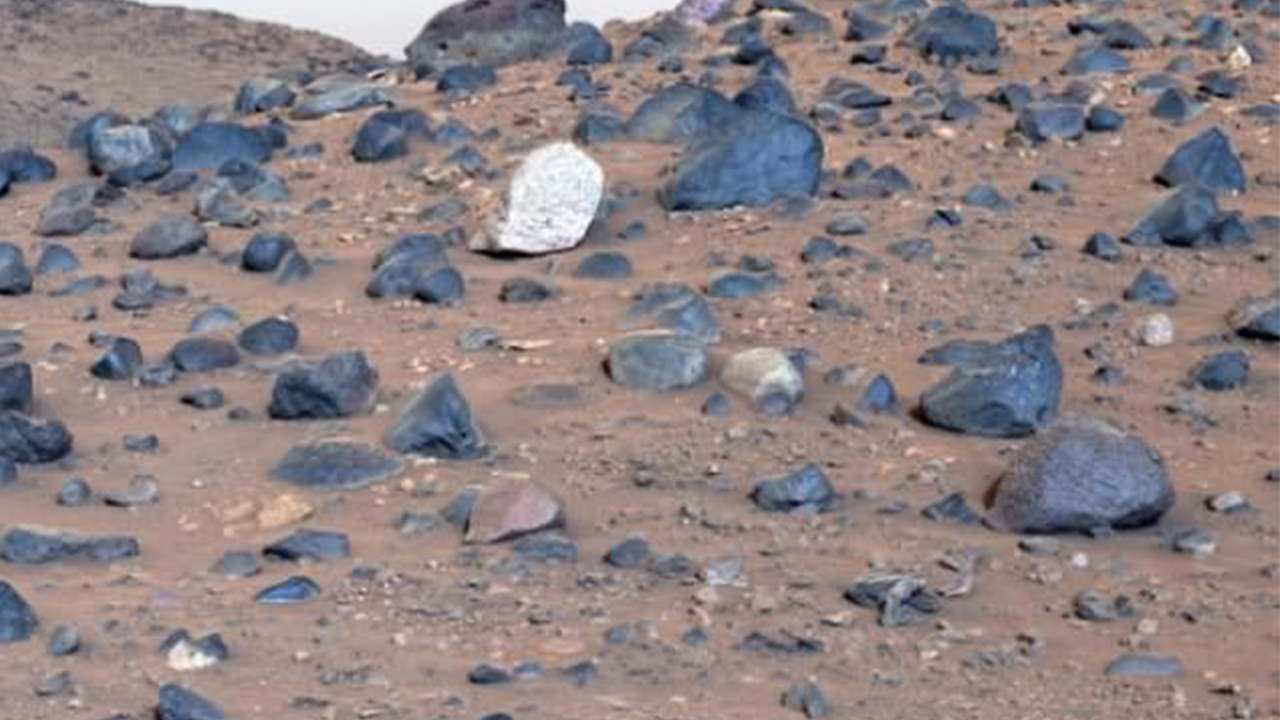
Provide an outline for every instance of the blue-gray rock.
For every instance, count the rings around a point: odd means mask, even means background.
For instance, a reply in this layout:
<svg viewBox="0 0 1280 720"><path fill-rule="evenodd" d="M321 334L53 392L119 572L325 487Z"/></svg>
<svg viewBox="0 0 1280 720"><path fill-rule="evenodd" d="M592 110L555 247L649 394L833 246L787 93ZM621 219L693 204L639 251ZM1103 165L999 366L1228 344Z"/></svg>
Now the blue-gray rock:
<svg viewBox="0 0 1280 720"><path fill-rule="evenodd" d="M133 538L122 536L86 537L73 533L33 526L15 525L7 527L0 537L0 559L14 564L37 565L80 559L106 563L137 556L142 552L139 543Z"/></svg>
<svg viewBox="0 0 1280 720"><path fill-rule="evenodd" d="M518 539L512 546L512 551L515 556L537 562L558 562L577 563L579 553L577 545L570 539L559 533L550 532L531 535Z"/></svg>
<svg viewBox="0 0 1280 720"><path fill-rule="evenodd" d="M17 463L30 464L39 464L55 462L70 454L73 446L73 436L61 422L54 420L40 421L11 410L0 411L0 457L5 457Z"/></svg>
<svg viewBox="0 0 1280 720"><path fill-rule="evenodd" d="M308 489L328 491L360 489L392 477L403 471L403 461L366 444L337 441L321 441L298 444L291 448L283 460L272 469L271 474L275 479Z"/></svg>
<svg viewBox="0 0 1280 720"><path fill-rule="evenodd" d="M624 386L651 391L666 392L692 387L707 379L710 371L709 353L705 344L696 338L667 331L658 331L629 335L615 340L610 347L608 370L612 380Z"/></svg>
<svg viewBox="0 0 1280 720"><path fill-rule="evenodd" d="M28 414L32 413L33 403L33 379L31 367L27 362L0 362L0 410L10 410Z"/></svg>
<svg viewBox="0 0 1280 720"><path fill-rule="evenodd" d="M1086 129L1093 133L1108 133L1121 131L1125 126L1127 121L1124 115L1118 111L1108 106L1099 104L1092 107L1086 120Z"/></svg>
<svg viewBox="0 0 1280 720"><path fill-rule="evenodd" d="M676 144L690 144L713 136L742 117L743 109L712 89L688 84L677 84L659 90L640 105L626 123L626 134L633 138L652 142Z"/></svg>
<svg viewBox="0 0 1280 720"><path fill-rule="evenodd" d="M0 242L0 296L16 296L25 295L31 292L33 285L33 274L25 259L25 254L21 247L9 242Z"/></svg>
<svg viewBox="0 0 1280 720"><path fill-rule="evenodd" d="M39 624L38 616L33 609L11 584L0 579L0 645L23 642L31 638Z"/></svg>
<svg viewBox="0 0 1280 720"><path fill-rule="evenodd" d="M297 250L292 250L285 255L276 271L272 274L272 282L277 286L287 286L299 283L312 276L314 269L309 259L301 252Z"/></svg>
<svg viewBox="0 0 1280 720"><path fill-rule="evenodd" d="M45 245L42 249L34 271L36 276L45 276L67 274L74 274L82 268L80 261L74 252L63 245L54 243Z"/></svg>
<svg viewBox="0 0 1280 720"><path fill-rule="evenodd" d="M263 273L270 273L276 270L285 256L290 252L296 250L296 241L292 235L285 233L259 233L254 235L241 254L241 266L246 272Z"/></svg>
<svg viewBox="0 0 1280 720"><path fill-rule="evenodd" d="M468 403L451 375L445 373L426 388L410 399L384 436L385 445L395 452L450 460L462 460L479 458L487 452L485 441L480 431L473 423Z"/></svg>
<svg viewBox="0 0 1280 720"><path fill-rule="evenodd" d="M1216 392L1230 390L1244 385L1249 379L1251 367L1250 357L1246 351L1237 349L1216 353L1204 358L1191 370L1189 379L1193 386Z"/></svg>
<svg viewBox="0 0 1280 720"><path fill-rule="evenodd" d="M298 328L293 322L279 318L267 318L244 329L237 337L237 344L243 350L251 354L265 356L276 356L291 352L297 347L300 335Z"/></svg>
<svg viewBox="0 0 1280 720"><path fill-rule="evenodd" d="M1083 247L1083 253L1095 257L1102 261L1112 263L1120 261L1125 256L1119 242L1112 234L1098 232L1091 235Z"/></svg>
<svg viewBox="0 0 1280 720"><path fill-rule="evenodd" d="M620 569L633 569L641 567L647 562L651 554L649 545L643 537L631 537L612 546L604 556L605 562L611 566Z"/></svg>
<svg viewBox="0 0 1280 720"><path fill-rule="evenodd" d="M235 344L222 339L205 337L193 337L180 340L167 355L178 371L186 373L196 373L209 372L232 367L240 363L241 356Z"/></svg>
<svg viewBox="0 0 1280 720"><path fill-rule="evenodd" d="M1247 297L1240 299L1228 314L1227 321L1232 330L1242 337L1275 343L1280 341L1280 290L1268 296L1259 298Z"/></svg>
<svg viewBox="0 0 1280 720"><path fill-rule="evenodd" d="M665 283L644 286L635 297L620 325L622 330L649 329L661 329L694 338L708 344L718 343L721 336L720 326L708 302L693 289L686 285Z"/></svg>
<svg viewBox="0 0 1280 720"><path fill-rule="evenodd" d="M996 487L992 511L995 521L1006 530L1023 533L1089 532L1101 527L1124 529L1140 527L1156 522L1175 503L1175 492L1159 454L1143 441L1104 421L1085 417L1067 417L1020 448Z"/></svg>
<svg viewBox="0 0 1280 720"><path fill-rule="evenodd" d="M351 540L346 534L335 532L300 529L283 538L268 545L262 551L263 556L269 559L297 562L301 560L322 561L350 557L351 553Z"/></svg>
<svg viewBox="0 0 1280 720"><path fill-rule="evenodd" d="M751 495L753 501L759 508L768 512L789 512L797 510L820 512L831 508L839 498L826 475L817 464L810 464L781 478L761 480L754 488Z"/></svg>
<svg viewBox="0 0 1280 720"><path fill-rule="evenodd" d="M1108 663L1104 671L1106 676L1124 678L1170 678L1182 675L1183 671L1183 664L1176 657L1144 653L1127 653Z"/></svg>
<svg viewBox="0 0 1280 720"><path fill-rule="evenodd" d="M140 345L134 340L124 337L114 337L104 354L91 366L90 371L91 375L102 380L113 381L121 381L130 380L137 376L144 364L143 352Z"/></svg>
<svg viewBox="0 0 1280 720"><path fill-rule="evenodd" d="M566 63L571 66L588 66L606 64L613 61L613 46L604 35L593 24L582 22L575 22L568 29Z"/></svg>
<svg viewBox="0 0 1280 720"><path fill-rule="evenodd" d="M1215 126L1181 145L1166 161L1156 176L1157 182L1170 187L1196 185L1212 193L1244 193L1248 187L1244 168L1232 147L1230 138Z"/></svg>
<svg viewBox="0 0 1280 720"><path fill-rule="evenodd" d="M732 102L745 110L766 110L784 114L794 114L797 110L796 102L790 89L784 80L776 77L761 76L737 93L733 98Z"/></svg>
<svg viewBox="0 0 1280 720"><path fill-rule="evenodd" d="M238 160L259 164L270 160L273 153L272 143L260 132L234 123L220 122L206 122L198 125L180 139L172 155L173 167L180 170L218 170L229 161Z"/></svg>
<svg viewBox="0 0 1280 720"><path fill-rule="evenodd" d="M303 121L320 119L332 114L347 112L368 107L391 104L393 98L386 88L379 84L353 81L336 87L330 87L309 97L296 105L290 115L291 119Z"/></svg>
<svg viewBox="0 0 1280 720"><path fill-rule="evenodd" d="M942 499L925 507L921 511L921 515L927 519L937 522L950 522L967 525L975 525L981 523L982 519L969 505L964 494L959 491L948 495Z"/></svg>
<svg viewBox="0 0 1280 720"><path fill-rule="evenodd" d="M921 415L929 424L962 433L990 437L1023 437L1048 424L1056 417L1061 403L1064 370L1056 356L1052 329L1042 325L992 344L984 344L982 352L955 367L948 377L922 394L920 400Z"/></svg>
<svg viewBox="0 0 1280 720"><path fill-rule="evenodd" d="M268 412L274 420L295 420L333 419L351 417L368 411L376 397L379 374L368 362L363 352L357 350L333 354L316 363L303 364L284 371L276 379Z"/></svg>
<svg viewBox="0 0 1280 720"><path fill-rule="evenodd" d="M302 576L293 576L277 584L265 588L255 595L255 602L266 605L286 605L303 603L320 596L322 591L319 585L309 578Z"/></svg>
<svg viewBox="0 0 1280 720"><path fill-rule="evenodd" d="M286 81L274 78L259 77L245 81L240 87L234 101L234 108L237 113L245 115L266 112L279 108L291 106L298 96Z"/></svg>
<svg viewBox="0 0 1280 720"><path fill-rule="evenodd" d="M1142 268L1134 279L1126 289L1123 296L1126 301L1161 306L1173 306L1177 304L1179 297L1168 278L1161 274L1148 268Z"/></svg>
<svg viewBox="0 0 1280 720"><path fill-rule="evenodd" d="M434 305L453 306L462 302L465 296L466 286L465 280L460 271L454 267L445 265L424 271L416 278L413 291L414 297L421 302Z"/></svg>
<svg viewBox="0 0 1280 720"><path fill-rule="evenodd" d="M1000 48L997 24L988 17L961 5L937 7L911 28L904 37L907 43L918 50L926 57L946 65L970 59L997 56Z"/></svg>
<svg viewBox="0 0 1280 720"><path fill-rule="evenodd" d="M1121 53L1107 47L1082 47L1075 52L1062 68L1062 73L1066 75L1079 75L1097 73L1126 73L1132 70L1127 58Z"/></svg>
<svg viewBox="0 0 1280 720"><path fill-rule="evenodd" d="M405 156L408 152L410 138L430 139L430 130L428 118L419 110L410 108L378 111L365 120L357 132L352 147L353 157L360 162L382 162Z"/></svg>
<svg viewBox="0 0 1280 720"><path fill-rule="evenodd" d="M496 85L498 81L498 75L493 66L480 64L460 64L443 71L437 81L436 89L441 93L464 94L472 94Z"/></svg>
<svg viewBox="0 0 1280 720"><path fill-rule="evenodd" d="M195 194L195 214L198 219L208 222L213 222L225 227L240 228L251 228L259 222L259 213L241 199L230 182L220 177L201 185Z"/></svg>
<svg viewBox="0 0 1280 720"><path fill-rule="evenodd" d="M222 709L207 699L179 685L168 684L161 687L159 693L159 704L156 710L156 720L225 720L226 716Z"/></svg>
<svg viewBox="0 0 1280 720"><path fill-rule="evenodd" d="M1002 197L997 188L989 184L981 183L972 187L965 193L963 200L966 205L994 211L1002 211L1009 209L1009 202Z"/></svg>
<svg viewBox="0 0 1280 720"><path fill-rule="evenodd" d="M1150 113L1152 117L1166 121L1176 126L1182 125L1190 121L1200 114L1205 107L1185 91L1178 87L1169 87L1160 94Z"/></svg>
<svg viewBox="0 0 1280 720"><path fill-rule="evenodd" d="M1214 193L1195 184L1191 184L1183 187L1159 203L1154 210L1143 219L1128 237L1132 244L1146 244L1146 238L1166 244L1181 247L1198 247L1215 243L1217 239L1215 230L1223 216Z"/></svg>
<svg viewBox="0 0 1280 720"><path fill-rule="evenodd" d="M1016 124L1016 130L1035 142L1043 142L1055 139L1062 140L1076 140L1084 136L1086 128L1085 110L1080 106L1071 104L1034 103L1019 112Z"/></svg>
<svg viewBox="0 0 1280 720"><path fill-rule="evenodd" d="M133 238L129 247L129 256L141 260L157 260L170 259L198 252L205 244L208 238L207 231L191 217L185 216L170 215L161 217L149 225Z"/></svg>
<svg viewBox="0 0 1280 720"><path fill-rule="evenodd" d="M611 251L602 251L590 254L578 264L574 271L574 276L579 278L605 280L616 280L628 278L633 274L632 264L627 256L623 253Z"/></svg>
<svg viewBox="0 0 1280 720"><path fill-rule="evenodd" d="M927 589L927 580L919 575L892 570L872 572L859 578L845 590L844 597L853 604L877 610L879 614L878 622L882 627L891 628L912 624L924 614L935 614L940 610L937 596Z"/></svg>
<svg viewBox="0 0 1280 720"><path fill-rule="evenodd" d="M792 684L782 695L782 707L802 713L806 718L815 719L828 717L830 713L830 702L822 687L812 682L806 681Z"/></svg>
<svg viewBox="0 0 1280 720"><path fill-rule="evenodd" d="M287 202L291 197L291 192L285 180L276 173L255 163L240 159L233 159L221 166L217 173L217 180L228 184L239 195L247 199L262 202Z"/></svg>
<svg viewBox="0 0 1280 720"><path fill-rule="evenodd" d="M29 147L16 147L0 152L0 171L9 177L9 182L13 184L50 181L57 177L57 168L53 161L47 157L36 152Z"/></svg>
<svg viewBox="0 0 1280 720"><path fill-rule="evenodd" d="M233 309L223 305L216 305L201 312L193 318L189 326L189 332L193 334L202 334L233 330L240 325L241 319L238 313Z"/></svg>
<svg viewBox="0 0 1280 720"><path fill-rule="evenodd" d="M723 271L716 274L708 284L706 293L709 297L721 299L743 299L761 296L771 292L782 284L781 278L774 274L761 274L732 271Z"/></svg>
<svg viewBox="0 0 1280 720"><path fill-rule="evenodd" d="M447 7L433 16L405 51L411 66L445 67L461 62L475 62L504 66L546 57L561 50L568 37L565 21L566 4L564 0L463 0Z"/></svg>
<svg viewBox="0 0 1280 720"><path fill-rule="evenodd" d="M88 157L92 170L107 177L114 184L126 187L160 178L170 170L172 149L167 140L153 128L141 125L126 125L105 129L92 135L88 147Z"/></svg>
<svg viewBox="0 0 1280 720"><path fill-rule="evenodd" d="M692 211L722 209L741 205L763 206L785 197L809 197L816 192L821 178L824 149L821 137L811 126L795 118L766 111L750 111L712 137L706 138L687 149L678 162L673 177L659 190L659 201L667 211Z"/></svg>

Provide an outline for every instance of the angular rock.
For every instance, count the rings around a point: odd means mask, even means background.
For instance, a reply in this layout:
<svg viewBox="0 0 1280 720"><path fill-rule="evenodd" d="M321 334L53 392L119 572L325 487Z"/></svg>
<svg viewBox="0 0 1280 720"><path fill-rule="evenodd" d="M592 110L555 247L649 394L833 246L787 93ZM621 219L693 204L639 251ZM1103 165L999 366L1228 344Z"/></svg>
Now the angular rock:
<svg viewBox="0 0 1280 720"><path fill-rule="evenodd" d="M688 388L703 382L709 375L709 354L705 344L698 339L669 332L654 331L634 334L617 339L610 346L608 369L611 378L621 385L651 391L666 392Z"/></svg>
<svg viewBox="0 0 1280 720"><path fill-rule="evenodd" d="M407 155L409 147L409 139L415 137L425 139L430 139L430 128L428 119L419 109L380 110L368 117L358 130L352 145L352 155L359 162L383 162Z"/></svg>
<svg viewBox="0 0 1280 720"><path fill-rule="evenodd" d="M0 362L0 411L14 411L30 415L33 409L33 377L31 367L27 362Z"/></svg>
<svg viewBox="0 0 1280 720"><path fill-rule="evenodd" d="M208 238L207 231L190 216L163 216L149 225L133 238L129 247L129 256L141 260L158 260L174 258L198 252L205 244Z"/></svg>
<svg viewBox="0 0 1280 720"><path fill-rule="evenodd" d="M35 275L41 277L54 275L75 274L83 268L75 252L64 246L59 244L48 244L43 247L35 268Z"/></svg>
<svg viewBox="0 0 1280 720"><path fill-rule="evenodd" d="M318 597L322 592L320 586L310 579L304 576L293 576L277 584L265 588L255 595L255 602L267 605L287 605L303 603Z"/></svg>
<svg viewBox="0 0 1280 720"><path fill-rule="evenodd" d="M742 117L744 110L714 90L694 85L682 83L663 88L641 103L626 124L626 134L633 138L652 142L684 145L702 141L713 136Z"/></svg>
<svg viewBox="0 0 1280 720"><path fill-rule="evenodd" d="M473 250L492 252L537 255L571 249L581 242L595 217L604 193L604 172L595 160L572 144L563 142L544 146L527 156L516 171L508 188L502 209L486 221L484 232L476 235L471 244Z"/></svg>
<svg viewBox="0 0 1280 720"><path fill-rule="evenodd" d="M0 173L7 175L11 184L38 182L46 182L54 179L57 175L57 168L52 160L28 147L19 147L0 151Z"/></svg>
<svg viewBox="0 0 1280 720"><path fill-rule="evenodd" d="M1086 120L1084 111L1080 105L1037 103L1028 106L1018 114L1016 130L1035 142L1043 142L1051 140L1076 140L1082 138L1086 129Z"/></svg>
<svg viewBox="0 0 1280 720"><path fill-rule="evenodd" d="M1280 341L1280 290L1268 296L1256 298L1250 297L1242 298L1227 315L1227 323L1240 337L1274 343Z"/></svg>
<svg viewBox="0 0 1280 720"><path fill-rule="evenodd" d="M1158 182L1169 187L1196 185L1212 193L1244 193L1247 189L1247 181L1244 169L1232 147L1230 138L1215 126L1181 145L1166 161L1155 178Z"/></svg>
<svg viewBox="0 0 1280 720"><path fill-rule="evenodd" d="M274 420L305 420L347 418L367 412L375 399L379 376L361 351L348 351L327 356L318 363L303 364L282 372L276 379L268 412Z"/></svg>
<svg viewBox="0 0 1280 720"><path fill-rule="evenodd" d="M172 150L169 144L161 134L150 127L139 125L126 125L104 129L89 138L88 155L91 167L95 172L107 176L112 183L121 186L129 186L153 180L167 173L171 166L170 157Z"/></svg>
<svg viewBox="0 0 1280 720"><path fill-rule="evenodd" d="M1024 437L1056 418L1061 403L1063 370L1055 351L1053 333L1047 326L1038 326L994 344L982 344L983 351L968 362L961 362L948 377L921 395L920 408L923 418L932 425L962 433L990 437Z"/></svg>
<svg viewBox="0 0 1280 720"><path fill-rule="evenodd" d="M801 682L791 685L783 695L782 700L782 707L802 713L806 717L812 719L829 717L830 711L830 702L824 690L818 685L812 682Z"/></svg>
<svg viewBox="0 0 1280 720"><path fill-rule="evenodd" d="M825 473L815 464L810 464L782 478L761 480L754 488L751 495L752 499L759 508L768 512L791 512L797 510L809 512L821 512L831 508L839 498Z"/></svg>
<svg viewBox="0 0 1280 720"><path fill-rule="evenodd" d="M620 324L621 330L659 329L694 338L708 344L718 343L721 336L720 326L708 302L692 288L686 285L662 283L644 286L634 297L634 301Z"/></svg>
<svg viewBox="0 0 1280 720"><path fill-rule="evenodd" d="M659 201L667 211L696 211L722 209L735 206L763 206L782 198L813 196L818 189L825 152L821 136L809 125L795 118L766 111L750 111L714 135L689 147L677 163L674 175L659 191Z"/></svg>
<svg viewBox="0 0 1280 720"><path fill-rule="evenodd" d="M879 613L879 622L882 627L893 628L911 624L926 614L935 614L940 609L937 597L927 589L927 582L923 576L895 571L876 571L861 577L845 591L845 598L856 605L876 609Z"/></svg>
<svg viewBox="0 0 1280 720"><path fill-rule="evenodd" d="M226 716L222 709L207 699L179 685L168 684L161 687L159 693L159 704L156 710L156 720L225 720Z"/></svg>
<svg viewBox="0 0 1280 720"><path fill-rule="evenodd" d="M244 329L237 337L237 344L243 350L251 354L263 356L276 356L291 352L297 347L300 335L298 328L293 322L279 318L267 318Z"/></svg>
<svg viewBox="0 0 1280 720"><path fill-rule="evenodd" d="M946 65L970 59L996 56L1000 49L998 29L995 22L986 16L962 6L942 6L934 9L908 31L905 37L908 44L918 50L926 57Z"/></svg>
<svg viewBox="0 0 1280 720"><path fill-rule="evenodd" d="M19 246L8 242L0 242L0 296L16 296L25 295L31 292L33 285L33 274L25 259L25 254Z"/></svg>
<svg viewBox="0 0 1280 720"><path fill-rule="evenodd" d="M275 479L308 489L330 491L360 489L397 475L403 471L404 463L399 459L384 453L372 446L361 443L337 441L305 442L292 447L284 458L270 472Z"/></svg>
<svg viewBox="0 0 1280 720"><path fill-rule="evenodd" d="M0 411L0 456L21 464L39 464L55 462L70 454L73 444L73 436L62 423L55 420L40 422L16 411Z"/></svg>
<svg viewBox="0 0 1280 720"><path fill-rule="evenodd" d="M34 610L12 585L0 579L0 645L23 642L31 638L40 623Z"/></svg>
<svg viewBox="0 0 1280 720"><path fill-rule="evenodd" d="M241 228L251 228L259 222L259 215L255 209L240 199L230 181L219 178L202 186L195 194L194 211L196 217L203 221L216 223L224 227Z"/></svg>
<svg viewBox="0 0 1280 720"><path fill-rule="evenodd" d="M478 428L473 424L468 403L451 375L444 374L410 400L404 407L384 436L386 446L395 452L451 460L462 460L479 458L487 452L484 439Z"/></svg>
<svg viewBox="0 0 1280 720"><path fill-rule="evenodd" d="M209 372L233 367L239 364L241 358L238 348L232 343L218 338L202 337L185 338L174 345L168 356L177 370L186 373L196 373Z"/></svg>
<svg viewBox="0 0 1280 720"><path fill-rule="evenodd" d="M1123 296L1126 301L1161 306L1173 306L1177 304L1179 297L1168 278L1161 274L1148 268L1143 268L1126 289Z"/></svg>
<svg viewBox="0 0 1280 720"><path fill-rule="evenodd" d="M0 536L0 559L16 564L38 565L77 559L85 559L95 562L112 562L140 555L141 549L137 540L130 537L120 536L86 537L73 533L34 526L20 525L10 525Z"/></svg>
<svg viewBox="0 0 1280 720"><path fill-rule="evenodd" d="M351 80L335 86L326 86L295 106L290 115L291 119L304 121L319 119L333 114L347 112L373 106L390 104L394 99L386 87L378 84Z"/></svg>
<svg viewBox="0 0 1280 720"><path fill-rule="evenodd" d="M469 514L465 537L465 542L482 544L507 541L539 532L560 527L564 524L564 509L560 500L547 490L531 482L525 482L512 487L493 491L484 491L479 494Z"/></svg>
<svg viewBox="0 0 1280 720"><path fill-rule="evenodd" d="M350 557L351 553L351 542L349 537L342 533L301 529L265 547L262 552L264 557L270 559L295 562L301 560L322 561Z"/></svg>
<svg viewBox="0 0 1280 720"><path fill-rule="evenodd" d="M757 410L772 415L782 415L790 412L799 405L803 398L805 388L803 375L785 352L771 348L755 348L735 354L726 364L721 374L721 381L731 390L749 399Z"/></svg>
<svg viewBox="0 0 1280 720"><path fill-rule="evenodd" d="M1244 385L1249 379L1251 366L1249 354L1242 350L1230 350L1211 355L1201 360L1190 372L1190 382L1197 387L1216 392L1230 390Z"/></svg>
<svg viewBox="0 0 1280 720"><path fill-rule="evenodd" d="M455 268L451 266L442 266L424 272L417 277L414 284L413 295L419 301L427 304L451 306L461 303L465 295L465 281L461 273Z"/></svg>
<svg viewBox="0 0 1280 720"><path fill-rule="evenodd" d="M234 101L234 109L238 114L252 114L266 112L279 108L292 106L298 94L283 80L267 77L256 77L246 81L240 86Z"/></svg>
<svg viewBox="0 0 1280 720"><path fill-rule="evenodd" d="M1175 502L1175 492L1163 464L1156 452L1140 439L1102 420L1084 417L1069 417L1037 436L1020 449L996 486L992 511L995 521L1009 531L1024 533L1090 532L1102 526L1125 530L1155 523Z"/></svg>

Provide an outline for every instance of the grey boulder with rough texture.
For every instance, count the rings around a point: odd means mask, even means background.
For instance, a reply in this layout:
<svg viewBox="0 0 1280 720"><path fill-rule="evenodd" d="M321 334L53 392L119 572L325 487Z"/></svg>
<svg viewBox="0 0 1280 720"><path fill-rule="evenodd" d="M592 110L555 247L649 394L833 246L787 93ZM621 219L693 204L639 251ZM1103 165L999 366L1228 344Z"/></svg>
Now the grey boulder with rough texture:
<svg viewBox="0 0 1280 720"><path fill-rule="evenodd" d="M74 438L62 423L55 420L39 421L17 412L8 410L0 412L0 457L7 458L17 463L38 464L54 462L63 458L71 452Z"/></svg>
<svg viewBox="0 0 1280 720"><path fill-rule="evenodd" d="M709 353L705 344L696 338L669 332L658 331L633 334L617 339L611 344L608 365L610 377L619 384L630 387L659 392L673 391L694 386L707 379L710 371Z"/></svg>
<svg viewBox="0 0 1280 720"><path fill-rule="evenodd" d="M129 246L129 256L141 260L155 260L170 259L198 252L207 243L208 233L198 222L187 216L164 216L150 224L134 237Z"/></svg>
<svg viewBox="0 0 1280 720"><path fill-rule="evenodd" d="M451 375L445 373L409 401L386 433L384 439L387 447L399 453L453 460L483 457L487 450L483 436L473 422L468 403Z"/></svg>
<svg viewBox="0 0 1280 720"><path fill-rule="evenodd" d="M0 580L0 645L26 641L32 636L39 624L36 613L22 596L7 582Z"/></svg>
<svg viewBox="0 0 1280 720"><path fill-rule="evenodd" d="M1100 527L1126 529L1155 523L1175 503L1175 492L1160 456L1144 441L1103 420L1074 416L1065 418L1028 442L1018 452L996 487L992 515L996 524L1010 531L1028 533L1089 532Z"/></svg>
<svg viewBox="0 0 1280 720"><path fill-rule="evenodd" d="M545 57L559 51L568 37L565 20L566 0L466 0L452 5L433 16L405 51L411 65L439 68L464 63L484 64L500 67Z"/></svg>
<svg viewBox="0 0 1280 720"><path fill-rule="evenodd" d="M304 364L285 371L278 376L273 387L272 398L268 411L271 418L283 420L332 419L351 417L367 411L375 399L379 376L361 351L349 351L328 356L318 363Z"/></svg>

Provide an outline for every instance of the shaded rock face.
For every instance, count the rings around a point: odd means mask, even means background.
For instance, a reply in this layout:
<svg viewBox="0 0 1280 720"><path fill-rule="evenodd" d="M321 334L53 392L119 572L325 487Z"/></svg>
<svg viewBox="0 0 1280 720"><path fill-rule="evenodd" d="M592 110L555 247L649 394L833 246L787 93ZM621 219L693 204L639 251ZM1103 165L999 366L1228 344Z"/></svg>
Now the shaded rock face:
<svg viewBox="0 0 1280 720"><path fill-rule="evenodd" d="M39 623L36 613L22 596L7 582L0 580L0 645L27 641L36 630Z"/></svg>
<svg viewBox="0 0 1280 720"><path fill-rule="evenodd" d="M410 401L384 436L387 447L399 453L454 460L479 458L486 453L484 437L473 424L469 405L451 375L445 375L440 377Z"/></svg>
<svg viewBox="0 0 1280 720"><path fill-rule="evenodd" d="M412 65L443 66L465 63L505 66L548 56L561 48L566 38L565 4L564 0L466 0L435 14L405 51Z"/></svg>
<svg viewBox="0 0 1280 720"><path fill-rule="evenodd" d="M705 344L699 339L671 332L654 331L634 334L617 339L611 344L607 371L614 382L628 387L657 392L668 392L688 388L707 380L710 372L710 358Z"/></svg>
<svg viewBox="0 0 1280 720"><path fill-rule="evenodd" d="M990 437L1024 437L1055 419L1061 404L1063 369L1056 355L1052 330L1046 326L1039 326L996 343L981 342L943 346L933 359L927 354L925 360L957 365L950 375L921 395L920 412L925 420L935 426L967 434Z"/></svg>
<svg viewBox="0 0 1280 720"><path fill-rule="evenodd" d="M1122 529L1141 527L1156 522L1175 503L1175 491L1158 454L1142 440L1104 421L1085 417L1066 417L1021 448L996 488L992 511L995 522L1011 531L1029 533L1088 532L1103 527Z"/></svg>
<svg viewBox="0 0 1280 720"><path fill-rule="evenodd" d="M763 206L785 197L805 197L814 195L820 183L825 150L821 137L810 125L795 118L765 110L748 112L721 132L690 148L679 160L674 176L659 190L659 201L667 211L694 211L722 209L735 206Z"/></svg>
<svg viewBox="0 0 1280 720"><path fill-rule="evenodd" d="M272 418L286 420L323 419L345 418L365 412L371 405L375 397L379 378L378 373L359 350L330 355L318 363L301 366L280 374L274 385L269 413Z"/></svg>

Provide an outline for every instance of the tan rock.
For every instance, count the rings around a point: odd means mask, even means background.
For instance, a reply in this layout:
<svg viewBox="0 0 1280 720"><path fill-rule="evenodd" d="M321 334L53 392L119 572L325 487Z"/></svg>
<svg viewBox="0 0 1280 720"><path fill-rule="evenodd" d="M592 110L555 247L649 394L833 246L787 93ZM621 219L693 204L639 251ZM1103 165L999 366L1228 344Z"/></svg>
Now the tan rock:
<svg viewBox="0 0 1280 720"><path fill-rule="evenodd" d="M562 503L552 493L531 482L526 482L501 489L482 492L477 499L469 517L465 541L469 543L494 543L561 526L564 520Z"/></svg>
<svg viewBox="0 0 1280 720"><path fill-rule="evenodd" d="M272 529L296 523L309 518L314 512L314 507L296 496L289 494L285 494L266 502L257 515L257 520L260 527L264 529Z"/></svg>

